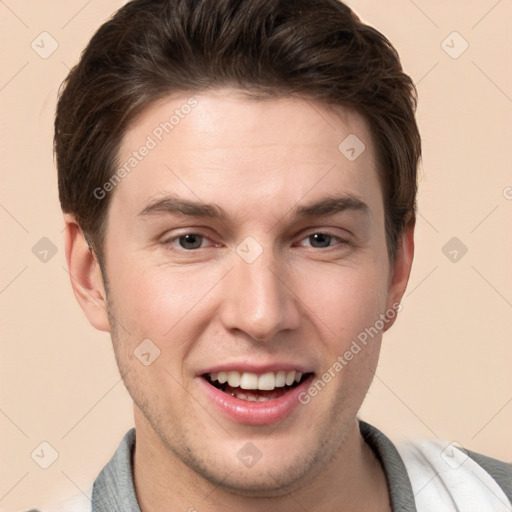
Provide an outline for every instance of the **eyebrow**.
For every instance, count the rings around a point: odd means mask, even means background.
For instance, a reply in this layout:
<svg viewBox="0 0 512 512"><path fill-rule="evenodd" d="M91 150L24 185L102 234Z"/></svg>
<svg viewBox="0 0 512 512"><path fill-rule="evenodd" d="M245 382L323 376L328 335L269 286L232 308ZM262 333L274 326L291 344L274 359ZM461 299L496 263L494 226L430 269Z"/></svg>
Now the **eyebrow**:
<svg viewBox="0 0 512 512"><path fill-rule="evenodd" d="M293 214L298 217L304 217L308 218L313 217L320 217L333 215L337 213L349 210L354 211L358 211L367 214L369 213L369 208L367 204L357 196L351 194L347 194L342 196L327 197L308 205L301 206L292 210Z"/></svg>
<svg viewBox="0 0 512 512"><path fill-rule="evenodd" d="M227 220L227 213L218 205L192 201L174 196L167 196L153 201L142 210L138 215L143 216L166 214L177 214L194 217L207 217L222 220Z"/></svg>
<svg viewBox="0 0 512 512"><path fill-rule="evenodd" d="M165 214L175 214L192 217L204 217L226 221L229 217L226 211L221 207L215 204L193 201L173 196L168 196L153 201L142 210L138 215L142 217ZM358 197L352 194L346 194L342 196L329 196L316 201L313 203L300 206L295 206L291 211L292 216L300 218L327 217L348 210L369 213L369 208L367 204Z"/></svg>

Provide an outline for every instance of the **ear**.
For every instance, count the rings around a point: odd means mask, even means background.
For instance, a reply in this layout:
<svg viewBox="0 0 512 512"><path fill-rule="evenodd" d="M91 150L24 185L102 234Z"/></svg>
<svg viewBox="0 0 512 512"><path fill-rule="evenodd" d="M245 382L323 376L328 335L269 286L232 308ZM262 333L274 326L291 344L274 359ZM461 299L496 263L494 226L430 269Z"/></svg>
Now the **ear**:
<svg viewBox="0 0 512 512"><path fill-rule="evenodd" d="M65 214L65 252L72 286L75 296L90 322L97 329L108 333L110 329L108 320L106 294L103 283L100 267L96 256L86 240L78 224L72 215Z"/></svg>
<svg viewBox="0 0 512 512"><path fill-rule="evenodd" d="M387 300L387 310L392 309L396 310L405 292L411 271L414 253L414 238L415 218L411 214L411 218L407 221L405 229L397 241L397 245L395 259L391 264L391 269ZM396 319L396 314L386 325L385 331L392 326ZM398 309L400 311L401 305Z"/></svg>

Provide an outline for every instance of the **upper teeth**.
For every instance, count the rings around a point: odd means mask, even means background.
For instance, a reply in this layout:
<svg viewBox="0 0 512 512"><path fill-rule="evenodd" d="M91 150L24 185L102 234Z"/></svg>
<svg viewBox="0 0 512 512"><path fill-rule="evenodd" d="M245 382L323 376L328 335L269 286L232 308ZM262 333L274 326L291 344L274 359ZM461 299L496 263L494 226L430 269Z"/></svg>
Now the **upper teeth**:
<svg viewBox="0 0 512 512"><path fill-rule="evenodd" d="M212 381L217 381L222 384L226 382L232 387L239 387L248 390L254 389L265 390L272 390L278 387L282 387L293 384L295 382L299 382L303 374L297 371L288 371L268 372L258 376L257 374L249 372L227 371L223 371L216 373L211 373L210 377Z"/></svg>

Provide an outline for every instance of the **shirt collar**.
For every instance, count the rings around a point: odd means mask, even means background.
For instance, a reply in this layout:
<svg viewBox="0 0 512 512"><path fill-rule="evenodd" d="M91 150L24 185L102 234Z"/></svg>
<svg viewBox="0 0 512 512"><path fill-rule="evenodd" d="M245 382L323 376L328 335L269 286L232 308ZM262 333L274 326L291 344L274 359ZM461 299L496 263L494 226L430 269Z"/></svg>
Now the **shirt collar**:
<svg viewBox="0 0 512 512"><path fill-rule="evenodd" d="M135 445L135 429L133 428L126 433L112 458L104 468L94 482L91 501L92 507L92 512L141 512L136 495L134 485L132 467L133 469L133 456Z"/></svg>
<svg viewBox="0 0 512 512"><path fill-rule="evenodd" d="M136 496L133 479L133 456L135 445L135 429L131 429L126 433L113 457L101 472L94 483L92 495L92 512L141 512ZM416 512L414 496L410 480L402 459L393 443L378 429L360 420L359 425L362 436L382 465L387 481L393 512Z"/></svg>

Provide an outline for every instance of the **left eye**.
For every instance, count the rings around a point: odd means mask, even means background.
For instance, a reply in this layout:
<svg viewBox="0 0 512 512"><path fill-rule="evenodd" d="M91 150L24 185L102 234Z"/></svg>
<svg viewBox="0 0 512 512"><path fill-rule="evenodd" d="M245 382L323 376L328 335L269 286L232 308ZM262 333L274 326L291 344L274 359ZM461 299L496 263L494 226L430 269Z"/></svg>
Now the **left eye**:
<svg viewBox="0 0 512 512"><path fill-rule="evenodd" d="M204 236L192 233L178 236L172 241L176 241L182 249L191 250L197 249L202 247L204 242L207 240Z"/></svg>
<svg viewBox="0 0 512 512"><path fill-rule="evenodd" d="M334 243L340 241L340 238L326 233L318 232L320 233L315 233L302 240L310 242L306 246L317 248L325 248L330 247Z"/></svg>

